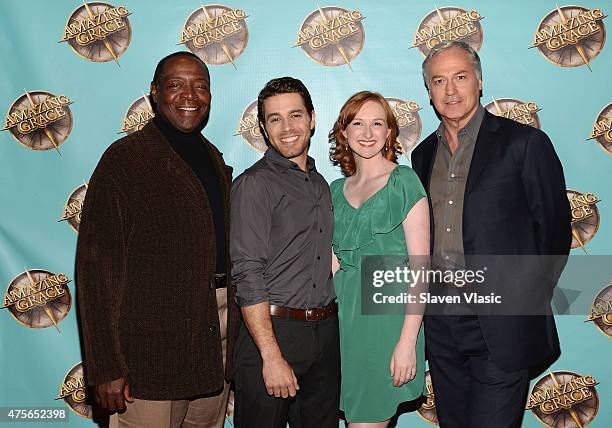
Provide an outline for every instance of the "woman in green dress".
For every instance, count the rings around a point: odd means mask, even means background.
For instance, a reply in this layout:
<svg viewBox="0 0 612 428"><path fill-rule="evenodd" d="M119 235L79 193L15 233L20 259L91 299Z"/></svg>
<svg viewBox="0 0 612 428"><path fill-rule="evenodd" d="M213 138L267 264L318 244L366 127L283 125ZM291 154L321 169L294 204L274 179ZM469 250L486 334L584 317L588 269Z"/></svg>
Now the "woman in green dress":
<svg viewBox="0 0 612 428"><path fill-rule="evenodd" d="M417 176L411 168L397 164L397 155L401 153L397 138L399 129L391 108L380 94L364 91L354 95L345 103L329 136L332 162L340 165L344 178L334 181L331 185L335 221L333 241L334 263L334 283L339 305L341 362L342 376L340 407L344 412L350 428L363 427L386 427L395 414L400 403L417 399L424 393L424 348L422 327L422 308L412 308L399 315L363 315L361 305L361 255L391 255L408 256L411 266L415 268L416 256L429 254L429 210L425 192Z"/></svg>

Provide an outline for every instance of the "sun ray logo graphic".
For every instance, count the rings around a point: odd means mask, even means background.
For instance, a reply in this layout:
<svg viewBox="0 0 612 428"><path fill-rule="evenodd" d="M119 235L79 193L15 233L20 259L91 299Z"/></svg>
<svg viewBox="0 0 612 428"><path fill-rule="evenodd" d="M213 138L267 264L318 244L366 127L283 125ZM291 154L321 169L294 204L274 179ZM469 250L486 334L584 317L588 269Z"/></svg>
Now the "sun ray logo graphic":
<svg viewBox="0 0 612 428"><path fill-rule="evenodd" d="M55 274L46 270L26 268L24 272L16 276L9 285L5 294L2 309L6 308L14 319L21 324L30 328L45 328L53 326L60 332L59 324L69 313L71 306L71 296L67 285L70 281L64 273Z"/></svg>
<svg viewBox="0 0 612 428"><path fill-rule="evenodd" d="M399 130L399 134L397 139L401 150L403 154L409 157L410 153L418 142L422 132L422 122L419 113L421 109L415 101L405 101L399 98L385 97L390 106L398 123Z"/></svg>
<svg viewBox="0 0 612 428"><path fill-rule="evenodd" d="M67 42L74 52L81 57L93 62L105 62L114 61L119 66L119 57L128 49L131 39L131 25L127 18L131 13L123 6L116 7L110 4L101 2L84 2L81 6L77 7L70 16L64 28L64 34L60 42Z"/></svg>
<svg viewBox="0 0 612 428"><path fill-rule="evenodd" d="M595 386L599 383L590 375L583 376L570 371L556 371L547 373L535 383L527 400L526 410L531 410L536 418L545 425L552 428L582 428L593 421L598 411L599 399Z"/></svg>
<svg viewBox="0 0 612 428"><path fill-rule="evenodd" d="M61 157L59 146L64 143L70 134L73 122L72 115L69 106L73 102L65 95L55 95L46 91L27 91L16 99L10 107L6 115L3 131L8 130L18 143L32 150L44 150L55 149Z"/></svg>
<svg viewBox="0 0 612 428"><path fill-rule="evenodd" d="M612 155L612 103L609 104L601 111L593 124L592 131L589 140L594 139L607 153Z"/></svg>
<svg viewBox="0 0 612 428"><path fill-rule="evenodd" d="M586 244L593 239L599 229L600 221L600 215L596 204L601 201L592 193L582 193L575 190L567 189L566 193L570 204L572 220L571 221L572 239L571 248L574 249L580 247L587 255Z"/></svg>
<svg viewBox="0 0 612 428"><path fill-rule="evenodd" d="M592 303L589 316L587 322L593 322L598 329L609 338L612 338L612 284L609 284L596 295Z"/></svg>
<svg viewBox="0 0 612 428"><path fill-rule="evenodd" d="M300 46L308 57L320 65L329 66L348 66L352 70L351 62L357 57L363 48L365 40L365 31L361 21L366 18L357 10L349 10L339 7L332 6L328 7L321 7L317 5L317 9L308 15L304 20L298 32L294 47Z"/></svg>
<svg viewBox="0 0 612 428"><path fill-rule="evenodd" d="M235 136L242 136L247 143L258 152L263 153L267 150L267 146L261 132L259 125L257 114L257 99L248 105L244 111L237 125Z"/></svg>
<svg viewBox="0 0 612 428"><path fill-rule="evenodd" d="M120 130L120 133L130 134L143 128L155 115L148 95L143 94L141 98L136 99L128 108L124 116Z"/></svg>
<svg viewBox="0 0 612 428"><path fill-rule="evenodd" d="M595 57L601 53L605 44L606 32L603 20L606 16L601 9L590 9L579 6L558 6L543 18L534 34L534 38L530 48L537 48L547 60L561 67L577 67L585 65L591 71L591 63Z"/></svg>
<svg viewBox="0 0 612 428"><path fill-rule="evenodd" d="M483 42L483 31L480 22L483 18L478 11L474 10L469 11L456 7L447 7L437 8L424 17L417 29L414 35L412 48L417 48L426 57L430 50L440 42L460 40L469 44L475 51L479 51Z"/></svg>
<svg viewBox="0 0 612 428"><path fill-rule="evenodd" d="M525 102L512 98L493 98L491 102L484 107L486 110L495 115L513 120L519 123L531 126L538 129L541 129L540 117L536 114L541 110L535 102L531 101Z"/></svg>
<svg viewBox="0 0 612 428"><path fill-rule="evenodd" d="M65 204L62 216L59 221L66 221L74 231L78 233L83 205L88 185L85 181L84 184L73 190Z"/></svg>
<svg viewBox="0 0 612 428"><path fill-rule="evenodd" d="M80 362L67 372L59 387L58 395L54 400L63 400L73 412L82 417L88 419L92 419L93 415L93 407L87 403L86 383L84 379L84 372L82 363Z"/></svg>
<svg viewBox="0 0 612 428"><path fill-rule="evenodd" d="M419 416L430 424L438 426L439 422L436 414L435 397L431 377L429 369L425 373L426 399L421 406L417 411L417 413Z"/></svg>
<svg viewBox="0 0 612 428"><path fill-rule="evenodd" d="M193 53L206 63L218 65L230 62L237 70L236 60L244 51L247 47L249 36L248 28L245 20L248 16L243 9L234 9L219 4L203 5L191 13L184 25L180 35L180 44L184 44Z"/></svg>

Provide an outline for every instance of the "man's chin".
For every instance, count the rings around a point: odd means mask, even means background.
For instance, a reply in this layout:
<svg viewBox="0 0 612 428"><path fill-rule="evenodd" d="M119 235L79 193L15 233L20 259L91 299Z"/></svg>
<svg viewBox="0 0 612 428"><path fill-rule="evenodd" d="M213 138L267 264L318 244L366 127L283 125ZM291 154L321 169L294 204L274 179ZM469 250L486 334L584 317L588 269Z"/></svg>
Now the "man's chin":
<svg viewBox="0 0 612 428"><path fill-rule="evenodd" d="M297 157L303 154L304 152L304 150L299 150L301 151L295 150L286 150L280 152L281 156L282 156L287 159L292 159Z"/></svg>

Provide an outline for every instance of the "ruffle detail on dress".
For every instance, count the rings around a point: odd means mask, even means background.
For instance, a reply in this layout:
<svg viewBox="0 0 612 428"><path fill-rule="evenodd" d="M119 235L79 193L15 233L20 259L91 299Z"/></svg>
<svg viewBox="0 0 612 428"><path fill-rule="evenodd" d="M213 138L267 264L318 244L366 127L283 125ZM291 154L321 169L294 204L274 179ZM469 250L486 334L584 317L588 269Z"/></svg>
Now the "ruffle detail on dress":
<svg viewBox="0 0 612 428"><path fill-rule="evenodd" d="M386 234L399 227L414 204L426 194L415 172L407 166L398 165L390 174L387 184L367 200L360 208L356 209L350 206L343 193L344 180L338 180L332 183L332 193L334 197L334 216L339 219L343 218L342 225L336 225L332 243L335 253L342 264L357 267L360 261L355 251L373 243L377 234ZM345 232L340 236L341 230Z"/></svg>

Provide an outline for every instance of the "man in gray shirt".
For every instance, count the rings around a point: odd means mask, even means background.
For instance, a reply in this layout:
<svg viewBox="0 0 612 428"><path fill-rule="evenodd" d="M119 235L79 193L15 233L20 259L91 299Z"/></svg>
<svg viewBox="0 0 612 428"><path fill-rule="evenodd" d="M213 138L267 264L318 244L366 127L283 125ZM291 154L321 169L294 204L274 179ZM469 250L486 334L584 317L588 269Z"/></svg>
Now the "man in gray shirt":
<svg viewBox="0 0 612 428"><path fill-rule="evenodd" d="M268 149L263 158L236 179L232 191L230 254L232 262L232 280L237 288L237 301L244 319L235 348L235 408L234 421L236 427L284 427L289 419L303 428L338 427L339 377L339 345L337 310L331 272L331 245L333 221L330 191L325 180L316 170L314 160L307 154L315 124L315 114L310 95L301 81L288 77L269 81L258 96L258 118Z"/></svg>

